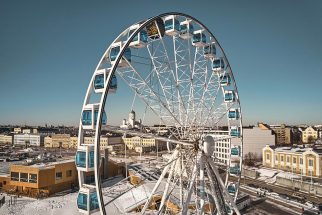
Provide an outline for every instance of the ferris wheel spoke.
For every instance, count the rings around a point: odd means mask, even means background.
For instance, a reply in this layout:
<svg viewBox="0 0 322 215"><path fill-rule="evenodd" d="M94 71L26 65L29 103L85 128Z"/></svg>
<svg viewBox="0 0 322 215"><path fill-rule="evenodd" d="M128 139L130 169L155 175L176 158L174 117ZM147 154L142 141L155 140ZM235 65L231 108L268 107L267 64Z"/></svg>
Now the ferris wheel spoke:
<svg viewBox="0 0 322 215"><path fill-rule="evenodd" d="M221 187L224 195L226 199L237 215L240 215L240 213L236 205L236 204L233 199L230 195L219 173L217 168L214 163L212 159L208 157L207 159L209 164L211 168L211 169L215 175L215 177L219 183L219 184Z"/></svg>
<svg viewBox="0 0 322 215"><path fill-rule="evenodd" d="M176 87L178 96L179 109L180 119L183 125L184 123L184 117L187 113L187 109L186 105L189 98L188 97L191 81L190 73L187 71L191 71L190 58L190 48L189 43L185 44L179 36L173 36L174 56L175 60L176 76Z"/></svg>
<svg viewBox="0 0 322 215"><path fill-rule="evenodd" d="M197 169L198 167L197 166L199 162L198 163L198 158L196 158L194 168L193 166L191 181L190 179L188 190L187 196L186 198L182 212L182 214L187 214L189 205L192 195L194 189L193 189L198 172Z"/></svg>
<svg viewBox="0 0 322 215"><path fill-rule="evenodd" d="M163 194L161 201L159 212L162 209L165 203L168 192L172 178L175 171L175 168L174 168L176 165L178 160L176 160L171 166L170 171L166 184Z"/></svg>
<svg viewBox="0 0 322 215"><path fill-rule="evenodd" d="M207 160L205 158L206 166L205 164L207 174L209 178L210 182L211 193L214 199L217 210L218 215L223 215L227 214L226 209L225 202L223 197L221 194L221 192L217 181L210 170L209 165L207 162Z"/></svg>
<svg viewBox="0 0 322 215"><path fill-rule="evenodd" d="M149 195L148 199L145 204L141 211L141 214L144 214L146 210L149 206L152 199L155 193L159 187L161 183L164 178L170 167L170 165L168 165L163 169L162 173L159 178L152 191L151 192L150 197ZM179 151L175 150L172 155L168 163L169 164L175 162L178 158L178 152ZM172 165L171 166L172 168Z"/></svg>

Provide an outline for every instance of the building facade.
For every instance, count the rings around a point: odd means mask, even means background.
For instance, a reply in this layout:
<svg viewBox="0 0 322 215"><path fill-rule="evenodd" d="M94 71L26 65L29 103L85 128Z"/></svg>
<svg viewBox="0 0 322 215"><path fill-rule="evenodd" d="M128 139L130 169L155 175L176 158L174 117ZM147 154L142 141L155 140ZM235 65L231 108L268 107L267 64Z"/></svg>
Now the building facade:
<svg viewBox="0 0 322 215"><path fill-rule="evenodd" d="M273 168L298 174L301 174L307 176L318 177L322 177L322 149L314 148L306 148L302 147L302 148L296 147L298 148L288 147L277 147L267 145L263 149L263 165L270 168Z"/></svg>
<svg viewBox="0 0 322 215"><path fill-rule="evenodd" d="M0 134L0 143L8 144L12 144L13 142L13 136L10 135Z"/></svg>
<svg viewBox="0 0 322 215"><path fill-rule="evenodd" d="M309 143L317 139L318 139L319 135L319 134L318 130L311 126L307 127L306 129L302 130L302 142L305 143Z"/></svg>
<svg viewBox="0 0 322 215"><path fill-rule="evenodd" d="M276 143L276 137L274 132L267 126L263 124L260 124L256 127L243 128L243 156L244 156L249 153L253 153L256 157L260 158L262 155L262 149L267 145L275 145Z"/></svg>
<svg viewBox="0 0 322 215"><path fill-rule="evenodd" d="M44 146L44 137L42 135L38 134L15 134L14 137L14 145L34 146Z"/></svg>
<svg viewBox="0 0 322 215"><path fill-rule="evenodd" d="M102 150L109 149L109 151L119 150L119 148L123 148L124 150L124 143L122 137L118 136L105 136L105 135L100 137L100 149ZM94 144L95 142L95 137L93 136L87 136L85 137L84 138L84 144Z"/></svg>
<svg viewBox="0 0 322 215"><path fill-rule="evenodd" d="M133 136L135 137L124 137L122 138L127 148L131 150L135 150L136 147L141 147L136 149L138 150L136 151L149 152L155 150L161 151L167 149L166 143L162 141L157 140L153 138L144 138L137 136Z"/></svg>
<svg viewBox="0 0 322 215"><path fill-rule="evenodd" d="M10 168L10 175L4 187L5 191L11 193L15 193L24 195L32 197L39 197L40 194L44 194L48 195L65 190L73 188L77 183L77 173L75 164L75 160L63 160L56 162L52 163L40 164L35 164L30 166L22 165L12 165Z"/></svg>
<svg viewBox="0 0 322 215"><path fill-rule="evenodd" d="M292 128L288 127L284 124L280 124L282 125L271 125L270 128L275 132L276 136L276 144L281 145L291 145L292 143Z"/></svg>

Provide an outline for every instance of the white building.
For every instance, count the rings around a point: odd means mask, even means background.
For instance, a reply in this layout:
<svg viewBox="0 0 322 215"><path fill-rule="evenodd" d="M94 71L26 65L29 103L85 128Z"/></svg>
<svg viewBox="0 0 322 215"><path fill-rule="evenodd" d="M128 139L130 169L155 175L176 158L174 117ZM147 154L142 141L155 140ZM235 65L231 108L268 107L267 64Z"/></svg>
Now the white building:
<svg viewBox="0 0 322 215"><path fill-rule="evenodd" d="M267 145L275 145L276 141L276 136L274 132L266 126L263 124L259 124L258 127L247 128L243 128L243 156L244 156L249 153L253 153L258 157L262 157L262 152L263 148Z"/></svg>
<svg viewBox="0 0 322 215"><path fill-rule="evenodd" d="M18 145L35 146L44 146L44 136L37 134L18 134L14 135L14 145Z"/></svg>
<svg viewBox="0 0 322 215"><path fill-rule="evenodd" d="M216 159L217 159L223 163L228 164L229 162L229 157L231 144L231 140L229 139L221 139L223 140L219 140L215 141L215 149L214 154ZM219 138L223 136L228 136L230 132L226 131L214 131L212 135L213 136L215 136Z"/></svg>
<svg viewBox="0 0 322 215"><path fill-rule="evenodd" d="M120 125L120 128L129 129L136 128L140 128L142 127L142 123L141 119L138 121L136 121L136 114L133 110L129 113L129 117L127 122L125 118L124 120L123 118L122 125Z"/></svg>

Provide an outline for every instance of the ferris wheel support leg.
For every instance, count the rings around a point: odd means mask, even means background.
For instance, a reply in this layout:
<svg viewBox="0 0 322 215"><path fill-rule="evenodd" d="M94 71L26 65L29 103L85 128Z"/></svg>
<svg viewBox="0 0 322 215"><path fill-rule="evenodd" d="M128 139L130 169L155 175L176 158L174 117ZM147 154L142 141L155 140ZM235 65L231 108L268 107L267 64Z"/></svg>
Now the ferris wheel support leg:
<svg viewBox="0 0 322 215"><path fill-rule="evenodd" d="M211 178L212 174L211 172L208 164L204 165L206 166L207 175L208 175L210 182L210 186L212 191L212 195L214 199L216 208L217 210L217 214L219 215L223 215L222 211L225 211L225 208L221 208L226 206L221 204L220 205L220 201L216 192L216 189L214 185L215 183L212 177ZM223 203L224 205L224 202Z"/></svg>
<svg viewBox="0 0 322 215"><path fill-rule="evenodd" d="M162 197L160 206L159 211L160 213L163 208L167 197L167 196L169 188L173 174L175 171L175 167L177 163L178 160L177 160L173 162L170 169L170 173L168 177L165 189Z"/></svg>
<svg viewBox="0 0 322 215"><path fill-rule="evenodd" d="M203 155L201 155L200 162L199 180L200 186L200 214L202 215L204 214L203 210L204 212L205 196L205 191L204 174L204 169L205 165L204 167Z"/></svg>
<svg viewBox="0 0 322 215"><path fill-rule="evenodd" d="M175 161L177 156L178 156L178 150L175 150L172 155L170 159L159 178L150 195L143 208L141 212L141 214L144 214L150 203L152 199L154 194L160 185L164 177L168 171L170 167L169 164L170 164Z"/></svg>
<svg viewBox="0 0 322 215"><path fill-rule="evenodd" d="M221 186L226 198L227 198L228 202L230 203L234 210L237 215L241 215L238 208L237 207L237 206L232 198L228 192L223 181L222 180L216 166L215 165L212 159L211 158L207 158L208 162L210 165L218 181Z"/></svg>
<svg viewBox="0 0 322 215"><path fill-rule="evenodd" d="M187 197L185 202L184 205L182 212L182 215L186 215L188 211L189 202L190 202L193 190L193 186L195 182L197 175L197 166L198 161L195 162L197 162L194 166L192 174L192 178L189 185Z"/></svg>

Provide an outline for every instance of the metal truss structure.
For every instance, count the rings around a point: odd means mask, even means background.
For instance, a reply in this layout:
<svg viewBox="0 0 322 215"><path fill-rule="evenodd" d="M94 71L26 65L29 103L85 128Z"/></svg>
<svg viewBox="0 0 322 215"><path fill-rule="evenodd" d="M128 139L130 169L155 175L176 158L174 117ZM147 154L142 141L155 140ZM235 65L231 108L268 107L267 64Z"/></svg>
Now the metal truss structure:
<svg viewBox="0 0 322 215"><path fill-rule="evenodd" d="M107 208L113 201L137 186L116 194L112 199L104 200L104 196L100 173L100 136L103 128L116 133L124 133L171 143L175 145L170 157L155 183L153 188L144 201L137 203L135 212L143 214L215 214L222 215L235 213L240 214L236 202L238 198L239 183L242 166L242 116L239 97L231 67L225 54L218 41L205 25L193 17L180 13L172 12L159 15L134 24L122 32L105 51L94 72L84 100L79 128L78 150L76 156L80 190L78 198L78 207L81 212L88 214L99 212L103 214L109 214ZM145 105L149 110L157 116L162 124L168 127L171 134L167 136L162 136L142 130L130 128L124 129L114 126L106 127L105 108L108 95L116 92L117 85L116 78L122 79L125 83ZM84 144L84 137L86 132L95 134L95 144ZM87 178L88 172L95 172L95 182L88 182Z"/></svg>

